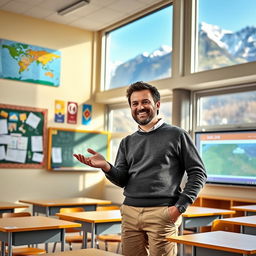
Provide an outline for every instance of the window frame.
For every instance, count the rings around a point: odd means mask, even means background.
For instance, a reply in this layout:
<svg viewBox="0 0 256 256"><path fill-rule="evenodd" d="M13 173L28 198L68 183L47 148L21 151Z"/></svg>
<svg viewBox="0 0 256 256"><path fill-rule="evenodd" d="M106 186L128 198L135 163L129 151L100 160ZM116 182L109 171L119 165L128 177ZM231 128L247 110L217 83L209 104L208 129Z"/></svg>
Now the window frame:
<svg viewBox="0 0 256 256"><path fill-rule="evenodd" d="M130 17L101 31L101 52L102 50L101 59L101 73L100 86L100 90L103 91L115 90L115 88L106 89L106 83L107 76L106 78L107 54L107 38L109 33L127 25L138 20L163 9L169 6L173 5L173 0L167 0L152 6ZM172 36L172 40L173 42L173 38Z"/></svg>
<svg viewBox="0 0 256 256"><path fill-rule="evenodd" d="M110 144L110 148L111 146L111 140L114 139L123 138L131 134L130 132L115 132L111 131L110 126L110 120L111 116L109 113L113 110L125 108L129 108L130 109L128 102L126 100L126 103L122 103L110 104L106 106L106 115L105 113L106 126L105 128L111 133ZM168 102L172 103L172 96L171 95L162 97L161 98L160 102L163 103ZM160 104L160 108L161 110L161 106ZM136 131L135 129L134 132ZM113 159L112 160L113 162Z"/></svg>
<svg viewBox="0 0 256 256"><path fill-rule="evenodd" d="M134 19L145 15L151 11L158 9L167 4L173 4L173 31L173 35L172 77L148 82L157 87L162 96L167 90L169 94L173 89L180 88L188 89L192 91L204 89L215 88L226 86L231 86L240 87L240 84L256 82L256 62L251 62L204 71L193 73L194 61L195 54L194 47L196 43L196 12L197 0L179 0L181 1L174 0L172 1L163 1L159 4L153 6L148 9L103 30L99 32L99 44L103 46L98 48L101 59L101 66L95 73L98 79L94 79L98 85L95 95L95 99L96 103L109 104L126 101L124 97L120 97L127 88L125 87L103 91L103 73L105 62L104 57L105 53L104 44L104 34L105 32L120 26Z"/></svg>
<svg viewBox="0 0 256 256"><path fill-rule="evenodd" d="M256 86L255 82L251 84L243 84L238 87L231 86L222 88L216 88L205 90L195 91L192 93L194 110L193 113L193 130L194 132L203 131L212 131L237 129L238 130L248 129L252 128L256 126L256 123L249 123L247 124L241 123L234 125L221 125L201 126L199 125L200 115L200 99L203 97L214 96L218 96L233 93L241 93L245 92L256 91L255 86Z"/></svg>

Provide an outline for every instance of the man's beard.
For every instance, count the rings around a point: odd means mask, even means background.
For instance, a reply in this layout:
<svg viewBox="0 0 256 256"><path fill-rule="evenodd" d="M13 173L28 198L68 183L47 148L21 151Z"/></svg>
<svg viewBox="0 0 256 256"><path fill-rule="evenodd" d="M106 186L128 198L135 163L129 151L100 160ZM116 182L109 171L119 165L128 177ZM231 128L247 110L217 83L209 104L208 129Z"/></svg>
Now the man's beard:
<svg viewBox="0 0 256 256"><path fill-rule="evenodd" d="M140 125L144 126L145 125L146 125L151 122L151 121L154 117L153 113L149 110L139 110L141 111L136 111L136 112L132 114L133 119ZM140 120L137 116L138 113L142 113L144 112L148 114L148 117L145 119Z"/></svg>

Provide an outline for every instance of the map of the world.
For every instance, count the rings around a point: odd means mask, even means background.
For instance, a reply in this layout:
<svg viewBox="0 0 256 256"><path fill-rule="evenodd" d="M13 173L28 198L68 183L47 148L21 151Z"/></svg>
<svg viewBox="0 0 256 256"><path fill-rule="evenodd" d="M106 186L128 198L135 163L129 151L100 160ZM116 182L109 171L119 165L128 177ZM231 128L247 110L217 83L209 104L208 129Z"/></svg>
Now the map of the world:
<svg viewBox="0 0 256 256"><path fill-rule="evenodd" d="M60 82L60 70L61 56L60 51L50 49L26 44L18 42L0 39L0 78L9 79L40 84L48 85L53 86L59 86Z"/></svg>

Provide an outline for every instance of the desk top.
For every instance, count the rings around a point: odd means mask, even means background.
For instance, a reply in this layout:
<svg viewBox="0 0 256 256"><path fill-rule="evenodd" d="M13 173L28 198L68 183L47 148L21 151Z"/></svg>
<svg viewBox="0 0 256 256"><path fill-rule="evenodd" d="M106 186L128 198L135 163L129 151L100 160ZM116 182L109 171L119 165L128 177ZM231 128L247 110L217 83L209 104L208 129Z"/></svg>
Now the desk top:
<svg viewBox="0 0 256 256"><path fill-rule="evenodd" d="M214 208L202 207L194 206L190 206L185 213L182 214L183 217L200 217L207 216L220 215L224 215L235 214L235 211L233 210L220 209Z"/></svg>
<svg viewBox="0 0 256 256"><path fill-rule="evenodd" d="M71 251L59 252L43 254L42 256L116 256L121 254L118 254L102 250L98 249L90 248L88 249L84 249Z"/></svg>
<svg viewBox="0 0 256 256"><path fill-rule="evenodd" d="M240 225L254 227L256 228L256 215L251 215L253 216L246 216L230 218L221 219L220 221L224 223L228 223L236 225ZM256 243L256 240L255 241Z"/></svg>
<svg viewBox="0 0 256 256"><path fill-rule="evenodd" d="M49 217L39 216L28 216L28 217L6 218L0 218L0 231L5 232L14 232L27 231L40 230L55 229L70 228L77 227L81 227L81 224L78 223L61 220Z"/></svg>
<svg viewBox="0 0 256 256"><path fill-rule="evenodd" d="M174 242L195 246L207 248L238 253L245 254L256 254L256 236L230 232L222 231L213 231L211 232L199 233L190 235L176 236L172 236L167 238L167 240Z"/></svg>
<svg viewBox="0 0 256 256"><path fill-rule="evenodd" d="M111 204L112 202L107 200L103 200L91 198L81 197L77 197L75 198L56 199L38 200L18 200L21 202L36 205L47 207L52 206L77 206L82 205L107 204Z"/></svg>
<svg viewBox="0 0 256 256"><path fill-rule="evenodd" d="M234 206L230 208L233 210L240 211L255 212L256 212L256 205L244 205L240 206Z"/></svg>
<svg viewBox="0 0 256 256"><path fill-rule="evenodd" d="M57 213L56 215L61 217L63 219L71 221L80 220L78 221L93 223L115 222L121 222L121 217L120 210L111 210L107 211L90 211L84 212L64 213Z"/></svg>
<svg viewBox="0 0 256 256"><path fill-rule="evenodd" d="M28 206L26 205L18 204L10 202L8 202L0 201L0 208L1 210L5 209L9 209L22 208L27 208Z"/></svg>

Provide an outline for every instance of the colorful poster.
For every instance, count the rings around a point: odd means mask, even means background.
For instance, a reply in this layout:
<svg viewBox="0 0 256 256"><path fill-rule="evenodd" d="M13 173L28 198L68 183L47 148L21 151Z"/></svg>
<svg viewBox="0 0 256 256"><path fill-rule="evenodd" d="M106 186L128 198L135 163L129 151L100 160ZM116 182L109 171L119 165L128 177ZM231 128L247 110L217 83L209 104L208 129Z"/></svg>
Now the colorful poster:
<svg viewBox="0 0 256 256"><path fill-rule="evenodd" d="M77 122L78 105L76 102L68 102L67 109L67 123L72 124L76 124Z"/></svg>
<svg viewBox="0 0 256 256"><path fill-rule="evenodd" d="M27 82L48 85L57 87L60 83L60 77L61 55L60 51L50 49L26 44L18 42L0 39L0 78L8 79Z"/></svg>
<svg viewBox="0 0 256 256"><path fill-rule="evenodd" d="M58 123L64 123L65 113L65 102L61 100L55 100L55 114L54 121Z"/></svg>
<svg viewBox="0 0 256 256"><path fill-rule="evenodd" d="M84 125L88 125L91 121L91 115L92 109L92 105L84 104L82 110L82 124Z"/></svg>

